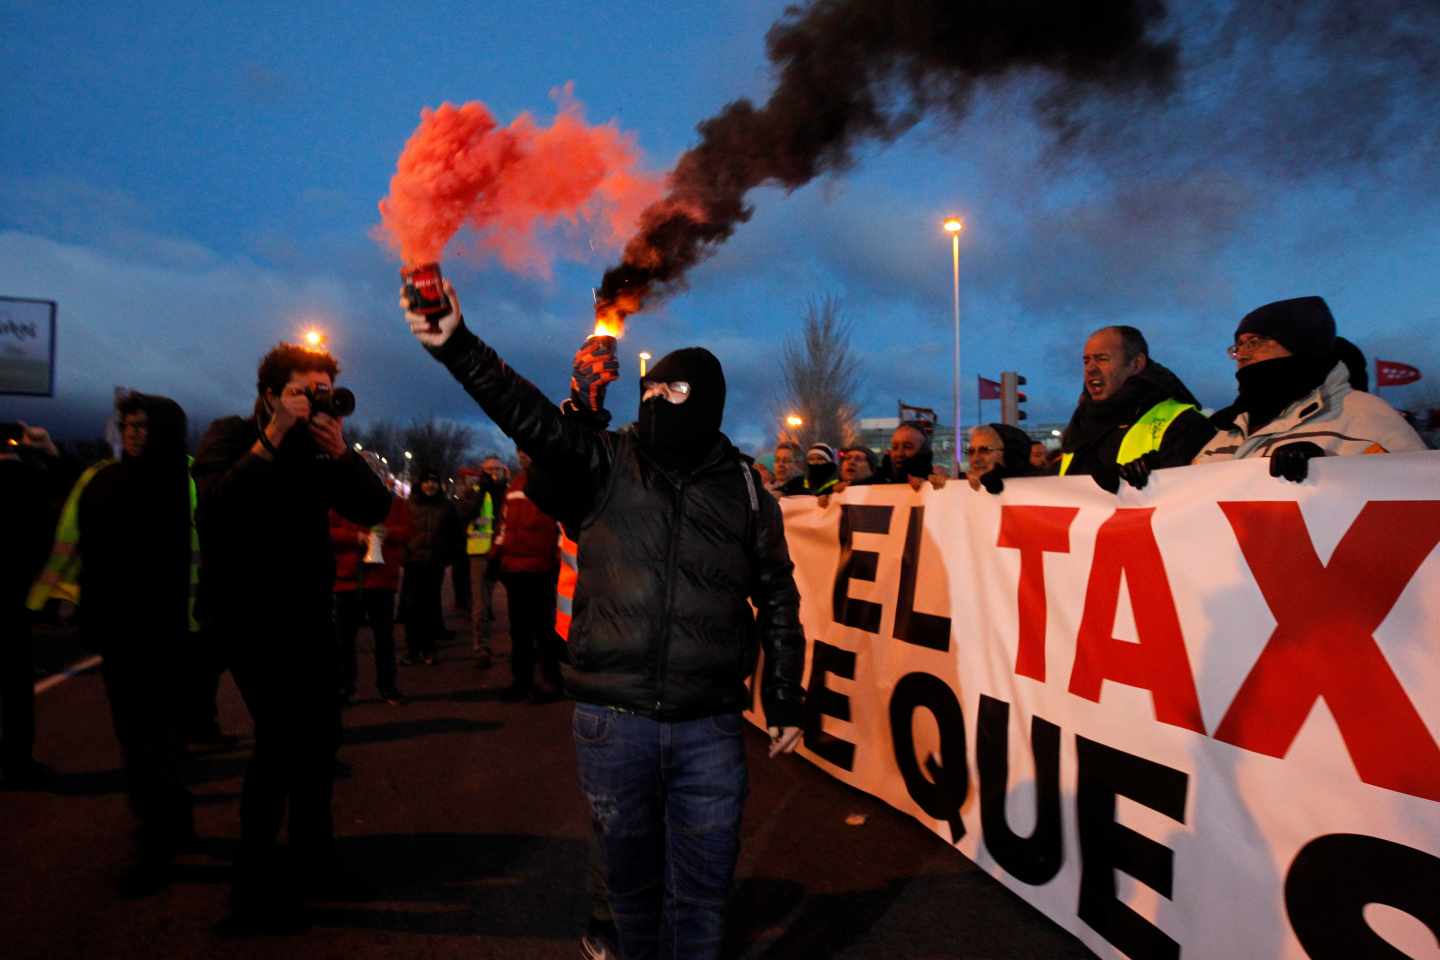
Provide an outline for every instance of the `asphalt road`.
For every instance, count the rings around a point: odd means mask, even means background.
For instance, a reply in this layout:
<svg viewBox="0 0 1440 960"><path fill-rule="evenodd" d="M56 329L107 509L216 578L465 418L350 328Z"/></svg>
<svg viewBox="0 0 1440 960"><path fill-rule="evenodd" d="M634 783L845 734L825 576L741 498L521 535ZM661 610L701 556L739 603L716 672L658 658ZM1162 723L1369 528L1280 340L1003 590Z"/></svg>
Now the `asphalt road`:
<svg viewBox="0 0 1440 960"><path fill-rule="evenodd" d="M186 773L196 796L199 845L177 862L170 888L139 901L120 899L113 884L132 842L119 759L99 676L82 672L38 696L39 756L62 773L46 792L0 792L0 955L10 960L45 957L272 957L575 958L588 907L588 823L574 769L569 703L507 704L496 697L509 678L503 620L499 632L500 662L487 672L474 669L464 631L443 648L438 666L400 668L408 704L393 707L375 699L367 635L362 635L361 700L346 712L336 806L341 859L374 890L368 899L317 905L310 931L295 936L223 941L211 929L225 912L230 862L237 841L239 792L249 745L249 719L228 676L221 692L222 724L243 737L236 750L190 758ZM1092 957L1082 945L911 820L876 800L840 784L797 757L767 760L763 734L749 733L751 785L725 955L732 958L951 958L1039 960ZM41 661L56 659L58 646L41 652Z"/></svg>

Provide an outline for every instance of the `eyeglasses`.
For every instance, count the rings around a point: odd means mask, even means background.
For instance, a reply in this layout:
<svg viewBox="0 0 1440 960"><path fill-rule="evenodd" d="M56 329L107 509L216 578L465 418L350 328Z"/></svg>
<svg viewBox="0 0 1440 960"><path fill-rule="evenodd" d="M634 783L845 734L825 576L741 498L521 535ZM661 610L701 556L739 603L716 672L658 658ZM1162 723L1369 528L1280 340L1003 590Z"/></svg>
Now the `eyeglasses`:
<svg viewBox="0 0 1440 960"><path fill-rule="evenodd" d="M1233 359L1237 359L1243 353L1248 354L1264 344L1274 342L1272 338L1259 335L1247 335L1238 339L1231 345L1226 348L1227 355Z"/></svg>
<svg viewBox="0 0 1440 960"><path fill-rule="evenodd" d="M672 404L681 404L687 400L691 391L690 383L682 381L665 382L649 381L643 381L642 401L658 396L662 397Z"/></svg>
<svg viewBox="0 0 1440 960"><path fill-rule="evenodd" d="M966 456L972 457L978 454L985 455L1003 452L1003 448L994 448L983 446L969 446L964 449Z"/></svg>

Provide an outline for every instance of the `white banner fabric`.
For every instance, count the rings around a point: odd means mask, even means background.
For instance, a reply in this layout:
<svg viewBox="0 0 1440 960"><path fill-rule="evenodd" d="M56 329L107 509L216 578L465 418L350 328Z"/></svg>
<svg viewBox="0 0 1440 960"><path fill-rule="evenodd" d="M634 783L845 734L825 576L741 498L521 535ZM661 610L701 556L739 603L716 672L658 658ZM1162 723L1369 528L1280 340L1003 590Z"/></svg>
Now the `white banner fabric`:
<svg viewBox="0 0 1440 960"><path fill-rule="evenodd" d="M1440 453L1312 460L1309 481L1298 485L1269 477L1265 460L1157 471L1146 490L1108 495L1087 478L1011 479L998 497L953 481L941 490L885 486L853 488L821 507L810 497L782 500L807 641L806 683L813 718L802 753L825 771L911 815L1105 958L1440 958L1440 501Z"/></svg>

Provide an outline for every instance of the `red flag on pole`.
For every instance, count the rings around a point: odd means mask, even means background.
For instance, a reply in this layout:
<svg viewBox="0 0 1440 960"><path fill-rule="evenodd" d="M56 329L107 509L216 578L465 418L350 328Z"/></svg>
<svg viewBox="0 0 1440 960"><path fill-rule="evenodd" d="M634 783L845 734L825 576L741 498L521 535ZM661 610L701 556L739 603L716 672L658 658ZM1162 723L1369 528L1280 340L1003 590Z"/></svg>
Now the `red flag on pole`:
<svg viewBox="0 0 1440 960"><path fill-rule="evenodd" d="M998 399L1002 397L1001 384L997 381L992 380L982 377L977 377L978 381L979 395L979 399Z"/></svg>
<svg viewBox="0 0 1440 960"><path fill-rule="evenodd" d="M1381 360L1376 358L1376 378L1377 386L1395 386L1408 384L1421 379L1421 373L1416 367L1404 363Z"/></svg>

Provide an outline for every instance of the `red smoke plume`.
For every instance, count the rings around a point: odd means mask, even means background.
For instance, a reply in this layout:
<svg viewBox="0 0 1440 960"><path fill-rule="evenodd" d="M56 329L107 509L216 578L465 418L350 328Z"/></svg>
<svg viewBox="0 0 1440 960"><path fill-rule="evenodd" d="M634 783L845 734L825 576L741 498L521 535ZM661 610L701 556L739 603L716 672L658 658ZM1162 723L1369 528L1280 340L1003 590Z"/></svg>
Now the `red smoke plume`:
<svg viewBox="0 0 1440 960"><path fill-rule="evenodd" d="M552 254L541 245L538 231L562 223L583 227L592 246L616 246L635 231L640 212L663 195L664 175L641 171L634 140L613 124L588 125L568 86L554 94L561 108L550 127L542 127L527 112L502 129L485 106L477 102L423 109L421 123L402 151L388 196L378 203L382 221L376 235L409 265L439 260L447 243L463 225L473 229L477 252L494 254L506 268L519 272L549 276Z"/></svg>

